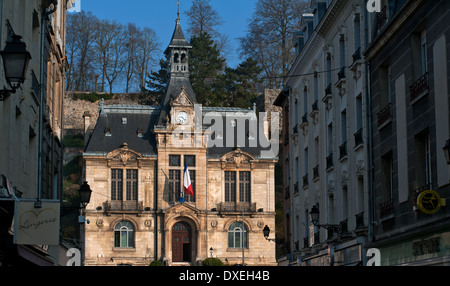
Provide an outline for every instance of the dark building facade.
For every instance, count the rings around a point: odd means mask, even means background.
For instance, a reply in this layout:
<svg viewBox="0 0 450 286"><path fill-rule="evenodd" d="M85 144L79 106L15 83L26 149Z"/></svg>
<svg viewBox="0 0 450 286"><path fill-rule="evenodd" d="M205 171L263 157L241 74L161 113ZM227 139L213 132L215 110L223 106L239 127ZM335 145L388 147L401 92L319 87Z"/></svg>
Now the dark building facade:
<svg viewBox="0 0 450 286"><path fill-rule="evenodd" d="M450 1L403 1L382 1L384 5L380 13L370 13L368 25L370 45L365 52L366 61L370 62L370 73L371 113L373 172L371 207L374 226L374 231L368 248L379 248L381 256L381 265L450 265L450 210L445 206L450 196L449 168L442 149L449 138L449 73L450 63L448 59L450 32L449 28L450 8Z"/></svg>

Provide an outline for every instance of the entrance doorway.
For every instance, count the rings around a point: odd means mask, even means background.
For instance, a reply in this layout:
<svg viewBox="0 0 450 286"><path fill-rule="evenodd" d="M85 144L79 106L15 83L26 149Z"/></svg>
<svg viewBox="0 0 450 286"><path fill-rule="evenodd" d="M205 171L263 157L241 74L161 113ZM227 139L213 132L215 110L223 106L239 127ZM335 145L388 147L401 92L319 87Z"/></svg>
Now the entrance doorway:
<svg viewBox="0 0 450 286"><path fill-rule="evenodd" d="M191 229L188 223L182 222L178 222L173 226L172 231L172 262L191 262Z"/></svg>

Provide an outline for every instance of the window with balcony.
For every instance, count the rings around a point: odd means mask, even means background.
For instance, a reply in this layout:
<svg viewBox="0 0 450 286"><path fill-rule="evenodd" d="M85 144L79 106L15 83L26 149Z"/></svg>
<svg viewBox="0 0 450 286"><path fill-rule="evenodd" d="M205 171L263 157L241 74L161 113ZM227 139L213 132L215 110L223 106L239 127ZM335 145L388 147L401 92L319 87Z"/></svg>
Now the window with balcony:
<svg viewBox="0 0 450 286"><path fill-rule="evenodd" d="M253 205L251 203L251 171L225 171L225 201L222 205L222 210L228 210L239 211L243 208L250 211L253 209Z"/></svg>
<svg viewBox="0 0 450 286"><path fill-rule="evenodd" d="M432 184L432 175L431 158L431 154L430 137L427 131L415 135L415 179L416 177L415 183L418 188L427 186L429 188Z"/></svg>
<svg viewBox="0 0 450 286"><path fill-rule="evenodd" d="M421 98L429 93L428 67L427 44L427 34L426 30L422 30L412 34L412 55L413 75L414 81L410 87L410 99L412 105ZM419 61L416 59L420 59Z"/></svg>
<svg viewBox="0 0 450 286"><path fill-rule="evenodd" d="M390 152L382 156L381 160L382 182L382 186L383 202L379 205L380 213L380 217L383 218L389 216L393 214L393 188L394 178L393 157L392 152Z"/></svg>
<svg viewBox="0 0 450 286"><path fill-rule="evenodd" d="M391 91L391 76L390 69L389 65L385 64L379 67L379 98L380 106L381 110L377 113L378 124L378 128L381 128L388 124L391 120L392 113L391 108L391 102L392 98Z"/></svg>

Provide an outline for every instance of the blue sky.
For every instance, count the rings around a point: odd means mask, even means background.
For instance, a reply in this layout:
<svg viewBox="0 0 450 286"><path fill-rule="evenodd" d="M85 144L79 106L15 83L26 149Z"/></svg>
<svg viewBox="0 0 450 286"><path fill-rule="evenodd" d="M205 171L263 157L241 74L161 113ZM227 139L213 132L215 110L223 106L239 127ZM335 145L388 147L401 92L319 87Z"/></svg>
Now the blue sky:
<svg viewBox="0 0 450 286"><path fill-rule="evenodd" d="M120 0L81 0L81 10L86 11L90 11L94 15L101 19L114 19L121 23L134 23L140 27L151 27L157 34L163 51L168 45L174 29L177 12L177 0L130 0L126 1ZM237 38L245 35L249 18L253 13L257 0L210 0L210 4L219 14L224 22L219 28L220 32L228 36L230 43L233 48L233 53L226 58L229 66L234 67L241 62L237 49L239 45ZM184 31L187 31L187 20L184 12L190 8L192 0L180 0L180 13L181 23Z"/></svg>

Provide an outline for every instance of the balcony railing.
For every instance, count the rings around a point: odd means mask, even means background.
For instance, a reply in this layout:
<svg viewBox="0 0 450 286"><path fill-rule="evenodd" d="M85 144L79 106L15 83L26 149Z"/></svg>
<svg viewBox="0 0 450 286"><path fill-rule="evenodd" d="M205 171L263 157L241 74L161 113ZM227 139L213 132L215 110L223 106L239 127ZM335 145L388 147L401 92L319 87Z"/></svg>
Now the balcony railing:
<svg viewBox="0 0 450 286"><path fill-rule="evenodd" d="M344 158L344 157L348 155L347 146L347 142L345 142L339 147L340 155L339 160L340 158L340 160Z"/></svg>
<svg viewBox="0 0 450 286"><path fill-rule="evenodd" d="M362 56L361 58L361 47L359 47L352 56L353 60L353 64L354 63L359 60L361 60Z"/></svg>
<svg viewBox="0 0 450 286"><path fill-rule="evenodd" d="M361 128L354 134L355 144L355 148L360 145L363 144L363 132L362 134L363 129Z"/></svg>
<svg viewBox="0 0 450 286"><path fill-rule="evenodd" d="M378 127L380 128L384 126L388 123L391 118L391 104L389 104L383 108L377 115L378 123Z"/></svg>
<svg viewBox="0 0 450 286"><path fill-rule="evenodd" d="M410 86L410 102L412 103L416 102L419 98L429 93L429 86L428 73L425 73L425 74Z"/></svg>
<svg viewBox="0 0 450 286"><path fill-rule="evenodd" d="M326 157L326 169L328 169L334 166L333 157L333 153L330 154L330 155Z"/></svg>
<svg viewBox="0 0 450 286"><path fill-rule="evenodd" d="M308 176L308 174L307 174L303 176L303 188L307 187L309 183Z"/></svg>
<svg viewBox="0 0 450 286"><path fill-rule="evenodd" d="M318 100L314 100L316 101L312 104L312 111L317 111L318 109Z"/></svg>
<svg viewBox="0 0 450 286"><path fill-rule="evenodd" d="M302 116L302 124L304 124L308 123L308 117L306 113Z"/></svg>
<svg viewBox="0 0 450 286"><path fill-rule="evenodd" d="M326 95L331 95L332 93L332 88L331 83L330 83L325 90L325 95L328 96Z"/></svg>
<svg viewBox="0 0 450 286"><path fill-rule="evenodd" d="M380 212L380 218L384 218L389 216L393 214L394 212L393 200L391 199L387 201L383 203L382 202L379 206Z"/></svg>
<svg viewBox="0 0 450 286"><path fill-rule="evenodd" d="M360 213L355 215L356 219L356 229L360 229L365 227L364 222L364 212Z"/></svg>
<svg viewBox="0 0 450 286"><path fill-rule="evenodd" d="M241 211L250 212L256 212L256 203L244 202L221 202L218 206L218 211L223 212L243 212Z"/></svg>
<svg viewBox="0 0 450 286"><path fill-rule="evenodd" d="M346 76L345 71L345 67L342 67L338 73L338 80L341 80L345 78Z"/></svg>
<svg viewBox="0 0 450 286"><path fill-rule="evenodd" d="M144 210L142 201L107 201L104 203L105 211L108 212L139 212Z"/></svg>
<svg viewBox="0 0 450 286"><path fill-rule="evenodd" d="M318 179L320 175L319 174L319 165L317 165L317 166L313 168L313 180L314 180Z"/></svg>
<svg viewBox="0 0 450 286"><path fill-rule="evenodd" d="M295 125L293 128L293 135L299 134L298 133L298 125Z"/></svg>
<svg viewBox="0 0 450 286"><path fill-rule="evenodd" d="M299 184L298 181L295 185L294 183L294 189L293 190L294 194L298 193L299 191Z"/></svg>

